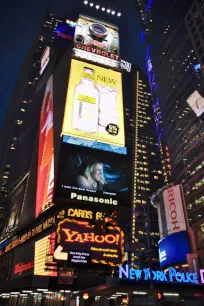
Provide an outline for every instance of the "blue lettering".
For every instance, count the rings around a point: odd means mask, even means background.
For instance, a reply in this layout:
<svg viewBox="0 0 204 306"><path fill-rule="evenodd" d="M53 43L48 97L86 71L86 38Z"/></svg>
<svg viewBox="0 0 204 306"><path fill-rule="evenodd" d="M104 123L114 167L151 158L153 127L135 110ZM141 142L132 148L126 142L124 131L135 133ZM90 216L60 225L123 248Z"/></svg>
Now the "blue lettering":
<svg viewBox="0 0 204 306"><path fill-rule="evenodd" d="M122 266L119 267L119 278L122 278L123 273L127 279L128 277L128 271L129 273L128 265L126 265L124 270Z"/></svg>
<svg viewBox="0 0 204 306"><path fill-rule="evenodd" d="M150 268L145 268L147 269L143 269L143 270L145 274L145 280L152 278L151 277L150 272Z"/></svg>
<svg viewBox="0 0 204 306"><path fill-rule="evenodd" d="M167 279L166 272L165 271L161 271L162 275L162 281L169 281Z"/></svg>
<svg viewBox="0 0 204 306"><path fill-rule="evenodd" d="M189 273L189 282L195 283L198 284L198 275L195 273Z"/></svg>
<svg viewBox="0 0 204 306"><path fill-rule="evenodd" d="M135 279L135 278L134 275L135 277L134 273L134 269L130 269L129 272L129 279Z"/></svg>
<svg viewBox="0 0 204 306"><path fill-rule="evenodd" d="M169 276L171 283L173 281L173 277L177 276L176 275L176 270L174 268L170 267L169 270Z"/></svg>
<svg viewBox="0 0 204 306"><path fill-rule="evenodd" d="M134 272L136 277L136 279L140 279L141 278L142 270L136 270L135 268Z"/></svg>
<svg viewBox="0 0 204 306"><path fill-rule="evenodd" d="M178 282L182 282L183 278L183 273L179 272L177 272L176 275L176 279Z"/></svg>

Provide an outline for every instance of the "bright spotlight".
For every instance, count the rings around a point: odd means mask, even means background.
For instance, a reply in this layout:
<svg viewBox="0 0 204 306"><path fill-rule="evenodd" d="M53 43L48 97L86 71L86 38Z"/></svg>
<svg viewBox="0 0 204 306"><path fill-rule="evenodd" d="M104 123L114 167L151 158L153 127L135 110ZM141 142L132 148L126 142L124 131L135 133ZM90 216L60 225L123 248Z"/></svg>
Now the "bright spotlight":
<svg viewBox="0 0 204 306"><path fill-rule="evenodd" d="M112 11L109 9L107 9L107 13L110 13Z"/></svg>
<svg viewBox="0 0 204 306"><path fill-rule="evenodd" d="M115 15L115 11L112 11L111 14L114 15Z"/></svg>
<svg viewBox="0 0 204 306"><path fill-rule="evenodd" d="M89 3L87 2L89 1L85 0L84 3L86 5Z"/></svg>
<svg viewBox="0 0 204 306"><path fill-rule="evenodd" d="M117 16L120 17L121 15L121 13L117 13Z"/></svg>
<svg viewBox="0 0 204 306"><path fill-rule="evenodd" d="M96 9L99 9L101 7L98 5L96 5Z"/></svg>
<svg viewBox="0 0 204 306"><path fill-rule="evenodd" d="M90 5L92 8L94 4L92 3L90 3Z"/></svg>
<svg viewBox="0 0 204 306"><path fill-rule="evenodd" d="M102 11L105 11L105 9L106 8L102 7Z"/></svg>

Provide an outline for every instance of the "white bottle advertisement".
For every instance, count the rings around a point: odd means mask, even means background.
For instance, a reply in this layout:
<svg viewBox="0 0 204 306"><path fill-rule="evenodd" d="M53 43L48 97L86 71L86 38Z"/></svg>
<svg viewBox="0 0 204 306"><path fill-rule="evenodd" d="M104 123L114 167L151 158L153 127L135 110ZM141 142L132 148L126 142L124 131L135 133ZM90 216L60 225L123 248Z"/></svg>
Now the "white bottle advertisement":
<svg viewBox="0 0 204 306"><path fill-rule="evenodd" d="M73 113L73 118L72 125L75 129L86 132L93 133L97 132L98 125L99 91L95 86L94 79L94 70L89 68L85 67L83 77L80 83L76 87L74 100Z"/></svg>

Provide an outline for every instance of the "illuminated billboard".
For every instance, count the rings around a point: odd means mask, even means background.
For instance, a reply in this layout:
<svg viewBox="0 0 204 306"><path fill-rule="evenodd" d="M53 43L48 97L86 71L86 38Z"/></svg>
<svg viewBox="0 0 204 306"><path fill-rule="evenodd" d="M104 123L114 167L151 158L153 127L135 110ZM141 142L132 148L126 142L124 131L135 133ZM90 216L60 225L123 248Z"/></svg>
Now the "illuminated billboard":
<svg viewBox="0 0 204 306"><path fill-rule="evenodd" d="M55 277L57 276L56 264L53 257L55 245L55 240L56 234L54 231L53 233L48 235L41 239L36 242L35 241L34 252L34 275L46 276L50 276Z"/></svg>
<svg viewBox="0 0 204 306"><path fill-rule="evenodd" d="M196 115L197 117L201 116L201 115L204 111L204 99L199 93L196 89L192 94L188 97L187 102Z"/></svg>
<svg viewBox="0 0 204 306"><path fill-rule="evenodd" d="M124 262L124 234L119 227L109 227L109 233L101 235L94 234L94 226L90 225L88 221L78 221L69 219L65 219L59 223L57 229L57 246L54 253L54 258L57 260L64 260L71 264L87 264L91 263L96 264L101 264L113 266L117 266Z"/></svg>
<svg viewBox="0 0 204 306"><path fill-rule="evenodd" d="M41 61L40 74L42 74L47 66L50 60L50 47L46 47L46 48L41 58Z"/></svg>
<svg viewBox="0 0 204 306"><path fill-rule="evenodd" d="M178 232L186 230L186 222L184 213L183 202L181 191L182 186L178 185L176 185L169 188L163 192L163 196L165 212L166 226L168 235Z"/></svg>
<svg viewBox="0 0 204 306"><path fill-rule="evenodd" d="M121 146L125 146L124 124L122 89L121 73L118 72L75 60L72 60L65 108L62 132L65 135L88 139L100 142Z"/></svg>
<svg viewBox="0 0 204 306"><path fill-rule="evenodd" d="M116 26L85 16L80 15L77 21L75 30L74 43L74 55L81 58L86 59L102 64L108 65L114 67L119 67L119 36L118 29Z"/></svg>
<svg viewBox="0 0 204 306"><path fill-rule="evenodd" d="M71 201L75 202L88 203L96 205L114 205L123 204L127 205L128 199L128 180L126 156L108 152L96 150L84 147L69 145L62 142L60 161L57 182L56 197L66 199L70 202Z"/></svg>
<svg viewBox="0 0 204 306"><path fill-rule="evenodd" d="M44 98L42 107L41 111L40 122L39 141L38 154L37 184L36 205L36 217L43 211L52 205L52 201L54 184L54 158L53 135L53 77L51 76L46 85Z"/></svg>
<svg viewBox="0 0 204 306"><path fill-rule="evenodd" d="M25 196L27 186L28 178L28 174L25 175L25 176L19 183L11 193L8 197L8 204L7 204L9 208L9 218L4 230L4 233L10 233L18 227L20 220L21 214L23 207Z"/></svg>
<svg viewBox="0 0 204 306"><path fill-rule="evenodd" d="M159 241L159 251L160 267L164 267L168 266L172 264L187 262L187 254L190 252L188 239L187 234L187 232L179 232L174 234L173 234L166 237Z"/></svg>

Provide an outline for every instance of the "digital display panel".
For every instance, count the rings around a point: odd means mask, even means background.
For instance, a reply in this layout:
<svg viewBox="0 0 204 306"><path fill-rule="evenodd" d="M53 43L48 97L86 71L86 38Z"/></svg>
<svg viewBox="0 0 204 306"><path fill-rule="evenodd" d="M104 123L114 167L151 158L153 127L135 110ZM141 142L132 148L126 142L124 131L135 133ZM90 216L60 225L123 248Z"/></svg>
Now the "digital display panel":
<svg viewBox="0 0 204 306"><path fill-rule="evenodd" d="M125 147L124 122L123 105L122 88L121 73L108 69L75 60L72 59L68 87L63 124L62 134L65 135L78 137L100 142Z"/></svg>
<svg viewBox="0 0 204 306"><path fill-rule="evenodd" d="M128 205L128 186L127 163L126 156L92 149L78 146L70 145L62 143L60 160L57 184L56 197L66 199L70 201L85 203L89 202L95 205Z"/></svg>
<svg viewBox="0 0 204 306"><path fill-rule="evenodd" d="M47 66L50 60L50 47L46 47L46 48L41 58L41 65L40 74L42 74Z"/></svg>
<svg viewBox="0 0 204 306"><path fill-rule="evenodd" d="M54 184L54 148L53 141L54 143L53 136L53 77L51 76L46 85L44 98L42 107L41 111L40 122L39 143L38 154L37 184L36 205L36 217L42 212L52 205L52 201Z"/></svg>
<svg viewBox="0 0 204 306"><path fill-rule="evenodd" d="M61 260L66 261L71 264L87 264L91 263L96 264L103 264L113 266L117 266L124 262L124 234L119 227L109 227L109 233L100 235L95 234L94 230L94 226L90 225L88 221L78 221L69 219L65 219L59 223L57 229L57 248L55 249L54 256L56 260Z"/></svg>
<svg viewBox="0 0 204 306"><path fill-rule="evenodd" d="M116 26L85 16L80 15L77 21L75 30L74 43L74 55L77 57L85 58L90 60L96 62L114 67L119 67L119 36L118 29Z"/></svg>
<svg viewBox="0 0 204 306"><path fill-rule="evenodd" d="M174 264L178 263L187 262L187 254L190 253L189 244L187 234L187 232L177 232L179 233L172 234L166 237L159 241L159 250L160 266L161 268Z"/></svg>
<svg viewBox="0 0 204 306"><path fill-rule="evenodd" d="M5 227L4 232L5 233L10 233L18 227L20 219L24 201L26 190L28 179L28 174L26 174L24 178L21 181L15 188L8 197L9 216L8 221Z"/></svg>
<svg viewBox="0 0 204 306"><path fill-rule="evenodd" d="M188 97L187 102L196 115L197 117L201 116L204 111L204 99L199 93L196 89L192 94Z"/></svg>

